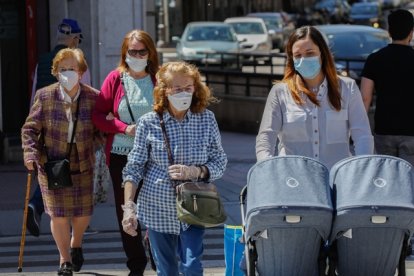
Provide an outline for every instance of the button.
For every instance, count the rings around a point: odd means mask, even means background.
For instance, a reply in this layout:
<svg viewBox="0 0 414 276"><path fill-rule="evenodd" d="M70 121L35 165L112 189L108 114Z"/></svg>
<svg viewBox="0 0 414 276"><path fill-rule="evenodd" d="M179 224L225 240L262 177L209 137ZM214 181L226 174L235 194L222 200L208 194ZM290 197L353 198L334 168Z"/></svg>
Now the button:
<svg viewBox="0 0 414 276"><path fill-rule="evenodd" d="M316 129L313 131L316 133L319 131Z"/></svg>
<svg viewBox="0 0 414 276"><path fill-rule="evenodd" d="M316 119L318 117L314 116L313 115L313 119Z"/></svg>
<svg viewBox="0 0 414 276"><path fill-rule="evenodd" d="M313 142L316 144L318 144L318 141Z"/></svg>
<svg viewBox="0 0 414 276"><path fill-rule="evenodd" d="M318 154L313 155L316 157L318 157Z"/></svg>

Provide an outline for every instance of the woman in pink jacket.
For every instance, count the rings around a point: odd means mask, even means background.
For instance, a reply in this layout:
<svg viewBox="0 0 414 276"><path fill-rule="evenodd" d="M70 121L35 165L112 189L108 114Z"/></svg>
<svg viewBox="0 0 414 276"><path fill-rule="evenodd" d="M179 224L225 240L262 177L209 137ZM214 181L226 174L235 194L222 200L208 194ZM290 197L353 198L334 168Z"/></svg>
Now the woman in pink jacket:
<svg viewBox="0 0 414 276"><path fill-rule="evenodd" d="M121 49L121 55L118 67L107 75L102 86L93 114L93 121L97 128L108 134L105 151L113 185L118 222L120 229L124 250L127 256L127 265L130 271L129 275L143 275L147 262L147 258L142 243L141 233L139 223L137 231L138 235L133 237L122 231L122 225L123 211L121 206L124 202L124 193L121 186L122 180L122 170L127 162L127 156L133 146L137 120L144 114L152 110L153 98L153 90L155 83L155 76L159 66L158 55L153 41L149 34L141 30L132 30L124 37Z"/></svg>

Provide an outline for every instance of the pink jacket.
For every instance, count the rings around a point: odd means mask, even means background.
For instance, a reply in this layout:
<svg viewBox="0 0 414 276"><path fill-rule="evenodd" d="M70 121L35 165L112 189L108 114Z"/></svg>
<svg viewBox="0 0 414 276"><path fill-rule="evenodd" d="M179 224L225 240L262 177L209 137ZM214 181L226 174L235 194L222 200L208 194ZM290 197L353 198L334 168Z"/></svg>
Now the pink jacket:
<svg viewBox="0 0 414 276"><path fill-rule="evenodd" d="M124 133L128 125L119 119L118 107L121 100L124 95L124 90L121 83L120 76L120 72L117 70L112 70L105 79L102 85L101 90L97 98L94 110L92 114L92 120L96 127L107 134L107 138L105 148L106 162L109 166L110 158L110 153L115 133ZM106 117L111 111L114 114L115 120L107 120ZM155 76L151 76L151 77L155 86Z"/></svg>

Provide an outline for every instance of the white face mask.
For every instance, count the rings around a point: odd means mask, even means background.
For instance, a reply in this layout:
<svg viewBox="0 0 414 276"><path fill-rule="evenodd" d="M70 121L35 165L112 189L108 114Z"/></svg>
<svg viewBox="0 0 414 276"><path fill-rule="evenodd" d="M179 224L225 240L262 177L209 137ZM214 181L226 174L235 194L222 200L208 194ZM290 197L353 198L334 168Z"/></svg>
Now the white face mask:
<svg viewBox="0 0 414 276"><path fill-rule="evenodd" d="M144 71L148 63L148 59L141 59L135 58L131 56L127 53L126 55L125 62L128 64L129 68L136 72L140 72Z"/></svg>
<svg viewBox="0 0 414 276"><path fill-rule="evenodd" d="M60 72L58 75L59 83L65 88L69 91L79 82L79 76L77 72L75 71L63 71L65 72Z"/></svg>
<svg viewBox="0 0 414 276"><path fill-rule="evenodd" d="M172 106L178 111L183 111L189 109L190 105L191 105L193 93L182 91L181 91L172 95L168 95L168 99Z"/></svg>

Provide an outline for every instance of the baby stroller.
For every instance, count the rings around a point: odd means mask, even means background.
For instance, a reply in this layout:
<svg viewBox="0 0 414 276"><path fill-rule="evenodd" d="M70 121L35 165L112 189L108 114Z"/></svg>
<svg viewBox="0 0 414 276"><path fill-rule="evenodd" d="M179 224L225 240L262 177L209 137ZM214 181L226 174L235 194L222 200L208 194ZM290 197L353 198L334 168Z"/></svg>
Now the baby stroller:
<svg viewBox="0 0 414 276"><path fill-rule="evenodd" d="M405 259L410 247L410 239L414 230L414 202L413 169L409 163L399 158L381 155L367 155L344 159L333 166L330 173L330 184L333 188L336 210L331 237L331 253L329 259L330 267L329 271L330 275L375 276L383 276L395 275L397 267L400 275L405 275Z"/></svg>
<svg viewBox="0 0 414 276"><path fill-rule="evenodd" d="M299 156L282 156L268 159L257 163L248 171L247 184L243 189L240 196L242 222L244 230L245 252L246 265L248 275L276 275L294 276L299 275L324 275L326 255L322 254L329 236L332 221L333 211L331 199L331 192L328 181L329 174L327 168L319 162L310 158Z"/></svg>

